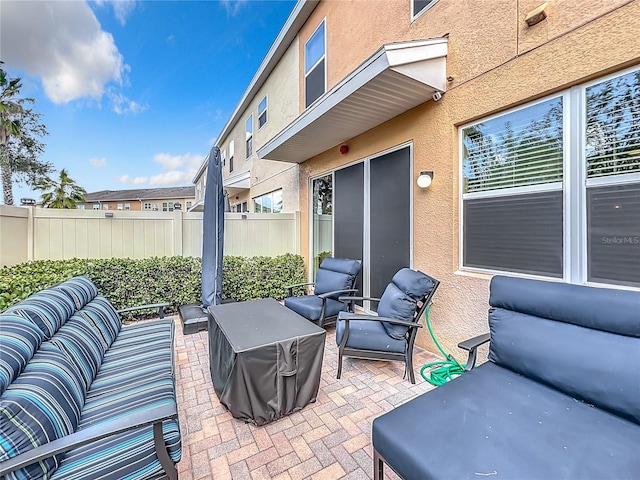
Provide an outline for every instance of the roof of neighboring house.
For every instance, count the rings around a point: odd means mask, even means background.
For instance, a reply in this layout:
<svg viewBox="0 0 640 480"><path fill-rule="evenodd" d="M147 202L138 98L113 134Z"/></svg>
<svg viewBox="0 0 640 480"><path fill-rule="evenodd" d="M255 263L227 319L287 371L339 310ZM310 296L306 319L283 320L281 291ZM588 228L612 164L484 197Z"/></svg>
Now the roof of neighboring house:
<svg viewBox="0 0 640 480"><path fill-rule="evenodd" d="M133 201L144 200L169 199L190 198L195 196L195 186L190 186L143 189L117 190L105 190L96 192L92 192L85 195L85 201L88 203L102 201L120 201L129 200Z"/></svg>

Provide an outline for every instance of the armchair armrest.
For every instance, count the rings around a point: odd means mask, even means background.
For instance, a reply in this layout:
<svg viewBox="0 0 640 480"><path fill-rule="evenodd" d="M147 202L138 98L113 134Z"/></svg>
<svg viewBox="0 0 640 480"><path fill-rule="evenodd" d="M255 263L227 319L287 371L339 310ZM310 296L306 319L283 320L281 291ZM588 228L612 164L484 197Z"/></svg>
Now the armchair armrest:
<svg viewBox="0 0 640 480"><path fill-rule="evenodd" d="M356 301L360 301L367 300L377 302L381 299L373 297L351 296L341 296L338 300L344 303L348 311L353 312L353 306Z"/></svg>
<svg viewBox="0 0 640 480"><path fill-rule="evenodd" d="M422 328L422 325L417 322L411 322L387 317L375 316L363 315L352 313L349 313L341 315L340 320L344 320L347 322L350 320L362 320L369 321L386 322L391 324L405 326L411 328Z"/></svg>
<svg viewBox="0 0 640 480"><path fill-rule="evenodd" d="M165 420L177 418L178 414L177 404L173 403L151 408L142 412L101 423L79 430L72 434L42 445L22 454L0 463L0 478L11 472L47 458L116 434L148 425L154 424L154 441L157 449L159 440L163 444L161 423ZM163 452L158 452L160 458ZM160 425L159 430L155 425ZM160 439L156 438L159 433Z"/></svg>
<svg viewBox="0 0 640 480"><path fill-rule="evenodd" d="M475 367L477 356L477 350L479 346L490 341L490 334L486 333L472 338L459 343L458 347L465 350L469 352L468 360L465 367L465 372L469 371Z"/></svg>
<svg viewBox="0 0 640 480"><path fill-rule="evenodd" d="M287 296L289 297L293 296L293 288L311 285L315 285L315 282L305 282L307 283L302 283L284 286L284 287L287 291Z"/></svg>
<svg viewBox="0 0 640 480"><path fill-rule="evenodd" d="M171 305L171 303L166 302L162 303L151 304L139 306L131 307L118 310L117 311L118 314L128 312L146 309L158 308L159 317L164 319L164 308L165 308Z"/></svg>
<svg viewBox="0 0 640 480"><path fill-rule="evenodd" d="M357 289L345 289L343 290L339 290L328 292L322 294L316 295L320 298L324 300L325 299L333 296L337 294L342 293L357 292ZM350 296L343 297L342 295L339 299L346 298L353 298Z"/></svg>

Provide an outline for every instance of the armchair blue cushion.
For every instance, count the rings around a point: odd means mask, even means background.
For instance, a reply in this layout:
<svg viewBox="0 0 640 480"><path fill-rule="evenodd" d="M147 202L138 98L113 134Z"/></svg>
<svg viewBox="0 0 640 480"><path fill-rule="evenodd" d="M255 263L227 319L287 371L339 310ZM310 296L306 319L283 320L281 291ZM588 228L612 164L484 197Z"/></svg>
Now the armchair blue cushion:
<svg viewBox="0 0 640 480"><path fill-rule="evenodd" d="M405 372L412 384L416 382L413 370L413 348L417 331L421 326L418 322L431 300L439 284L439 281L421 272L404 267L396 273L386 288L378 304L377 316L356 314L352 312L339 312L336 326L336 341L339 347L337 379L341 377L343 356L365 359L386 360L396 360L405 362ZM351 300L360 299L367 300L363 297L357 297Z"/></svg>
<svg viewBox="0 0 640 480"><path fill-rule="evenodd" d="M314 294L295 297L291 296L285 298L284 305L309 320L322 326L335 318L340 311L344 309L344 304L337 299L342 295L353 294L355 283L361 267L361 261L355 260L329 257L324 259L317 272L315 285ZM289 291L295 286L289 286Z"/></svg>

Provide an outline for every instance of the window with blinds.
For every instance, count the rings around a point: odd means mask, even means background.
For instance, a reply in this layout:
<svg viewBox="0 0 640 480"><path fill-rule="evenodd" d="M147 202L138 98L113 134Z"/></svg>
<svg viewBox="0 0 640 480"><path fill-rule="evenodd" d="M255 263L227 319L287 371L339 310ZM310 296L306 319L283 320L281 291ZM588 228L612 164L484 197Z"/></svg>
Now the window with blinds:
<svg viewBox="0 0 640 480"><path fill-rule="evenodd" d="M325 23L323 20L316 30L311 36L305 45L305 107L309 106L326 91L326 64Z"/></svg>
<svg viewBox="0 0 640 480"><path fill-rule="evenodd" d="M563 181L563 159L562 98L560 97L480 123L462 129L464 193L479 192L557 182Z"/></svg>
<svg viewBox="0 0 640 480"><path fill-rule="evenodd" d="M561 278L574 283L612 284L640 288L640 68L636 68L562 92L558 96L498 115L460 128L462 192L461 261L463 268L487 271L500 271Z"/></svg>

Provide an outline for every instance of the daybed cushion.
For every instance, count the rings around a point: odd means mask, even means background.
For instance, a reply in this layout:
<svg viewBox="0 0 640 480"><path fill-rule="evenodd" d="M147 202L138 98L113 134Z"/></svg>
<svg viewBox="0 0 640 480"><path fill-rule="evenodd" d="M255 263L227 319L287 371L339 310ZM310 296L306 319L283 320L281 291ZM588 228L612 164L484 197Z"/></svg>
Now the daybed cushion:
<svg viewBox="0 0 640 480"><path fill-rule="evenodd" d="M509 370L487 362L468 373L393 410L373 422L373 445L403 478L436 478L469 479L488 478L546 479L571 479L637 478L640 473L640 458L638 451L640 432L638 425L582 402L546 386L529 380ZM408 441L421 448L404 448ZM448 432L447 441L443 441L441 432ZM464 461L457 461L457 456L464 457Z"/></svg>
<svg viewBox="0 0 640 480"><path fill-rule="evenodd" d="M44 334L46 339L50 339L56 332L76 310L73 300L65 293L59 290L53 288L49 288L34 294L3 312L3 315L9 314L16 315L29 320L35 324Z"/></svg>
<svg viewBox="0 0 640 480"><path fill-rule="evenodd" d="M0 341L0 395L4 392L9 385L17 378L34 355L44 339L44 335L40 329L29 320L13 315L2 314L2 319Z"/></svg>
<svg viewBox="0 0 640 480"><path fill-rule="evenodd" d="M349 335L346 347L362 350L366 350L385 351L399 353L405 353L407 343L404 339L398 340L391 337L386 332L382 322L377 321L355 320L349 320ZM345 321L341 319L339 314L336 326L336 341L339 346L342 341L346 325Z"/></svg>
<svg viewBox="0 0 640 480"><path fill-rule="evenodd" d="M306 296L290 297L285 298L284 302L285 306L302 316L308 319L316 322L320 319L322 308L322 299L314 295L304 295ZM337 315L340 311L344 309L344 303L338 301L331 298L326 298L326 306L325 317L329 317Z"/></svg>

